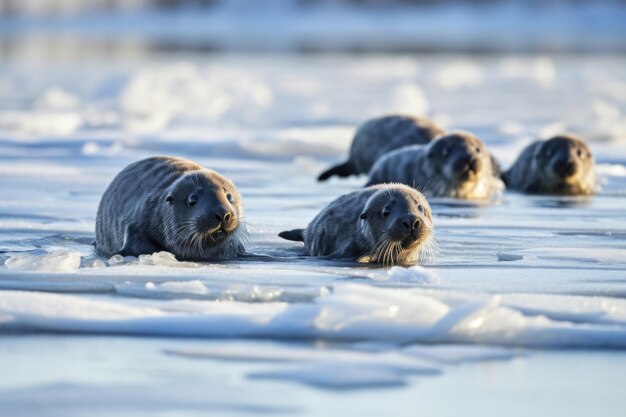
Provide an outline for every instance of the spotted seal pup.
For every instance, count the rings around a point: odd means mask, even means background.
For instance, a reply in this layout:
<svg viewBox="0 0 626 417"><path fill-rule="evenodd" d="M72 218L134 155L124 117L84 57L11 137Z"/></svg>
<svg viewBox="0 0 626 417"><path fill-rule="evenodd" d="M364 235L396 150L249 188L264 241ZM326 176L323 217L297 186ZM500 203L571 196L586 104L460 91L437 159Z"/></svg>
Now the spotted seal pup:
<svg viewBox="0 0 626 417"><path fill-rule="evenodd" d="M108 257L113 255L134 256L162 251L172 252L178 260L222 260L235 258L244 252L244 242L247 237L245 225L240 221L243 216L243 204L242 199L234 184L222 175L186 159L162 156L145 159L131 164L117 175L103 195L97 212L95 248L98 253Z"/></svg>
<svg viewBox="0 0 626 417"><path fill-rule="evenodd" d="M525 148L510 169L503 173L502 177L508 188L529 193L563 195L588 195L596 192L596 182L593 156L588 147L579 137L569 134L563 134L544 141L537 141Z"/></svg>
<svg viewBox="0 0 626 417"><path fill-rule="evenodd" d="M503 191L504 185L499 177L497 164L482 141L472 134L465 132L454 132L441 137L427 145L416 145L400 148L382 156L370 170L368 185L390 182L398 182L417 188L427 196L438 197L448 197L466 199L489 199L496 193Z"/></svg>
<svg viewBox="0 0 626 417"><path fill-rule="evenodd" d="M279 236L288 240L304 242L304 248L307 255L341 259L351 259L364 263L378 263L386 265L401 264L410 264L422 261L426 255L432 255L432 251L435 247L431 209L425 197L415 189L401 184L385 184L370 187L341 196L332 202L317 215L305 229L297 229L281 232Z"/></svg>
<svg viewBox="0 0 626 417"><path fill-rule="evenodd" d="M408 145L421 144L426 144L430 142L436 137L444 133L443 129L428 119L401 115L391 115L369 120L359 127L354 137L350 151L348 161L333 167L324 172L318 177L318 181L324 181L333 176L345 177L353 175L367 174L378 158L389 151Z"/></svg>

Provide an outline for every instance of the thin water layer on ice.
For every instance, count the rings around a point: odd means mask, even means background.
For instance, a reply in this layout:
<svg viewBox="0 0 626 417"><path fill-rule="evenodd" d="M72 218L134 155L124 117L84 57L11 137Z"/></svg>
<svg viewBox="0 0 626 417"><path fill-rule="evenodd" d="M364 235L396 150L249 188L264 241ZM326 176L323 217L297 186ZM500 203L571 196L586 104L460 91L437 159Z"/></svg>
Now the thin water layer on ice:
<svg viewBox="0 0 626 417"><path fill-rule="evenodd" d="M468 376L486 384L472 392L478 399L490 392L506 392L518 371L541 368L542 376L523 376L515 402L540 404L527 384L538 384L557 396L568 390L581 390L583 378L609 382L626 367L626 213L626 82L624 58L608 56L580 57L515 56L482 58L459 56L257 56L217 55L208 58L189 56L179 62L154 57L134 62L95 62L71 68L48 66L45 75L22 60L0 64L0 90L6 99L0 104L0 190L7 198L0 200L0 356L13 377L0 380L0 405L16 414L47 415L28 400L34 395L69 415L78 415L87 407L125 401L119 412L132 414L164 407L194 415L205 409L238 415L266 413L345 415L358 410L363 415L375 415L376 403L402 403L441 416L467 409L461 382ZM316 184L315 178L326 166L344 158L356 126L366 118L393 112L427 114L450 129L468 129L481 137L506 169L523 147L535 139L568 129L585 137L598 161L599 195L589 197L526 196L508 191L491 204L431 199L440 253L422 266L385 268L303 257L299 245L277 238L278 231L303 226L331 199L364 185L365 177ZM253 256L234 262L179 262L168 253L106 259L96 256L91 245L98 202L109 181L129 162L161 153L191 158L234 179L244 199ZM596 382L573 411L564 400L537 413L583 415L589 405L601 400L608 411L624 405L615 389ZM54 361L76 350L84 358L60 370ZM457 392L459 410L442 407L442 392ZM495 369L502 373L493 387L476 369ZM359 404L339 404L332 392L347 391ZM573 372L572 363L588 363L598 369ZM42 343L50 344L53 354L41 357ZM611 367L597 358L607 353L610 348Z"/></svg>

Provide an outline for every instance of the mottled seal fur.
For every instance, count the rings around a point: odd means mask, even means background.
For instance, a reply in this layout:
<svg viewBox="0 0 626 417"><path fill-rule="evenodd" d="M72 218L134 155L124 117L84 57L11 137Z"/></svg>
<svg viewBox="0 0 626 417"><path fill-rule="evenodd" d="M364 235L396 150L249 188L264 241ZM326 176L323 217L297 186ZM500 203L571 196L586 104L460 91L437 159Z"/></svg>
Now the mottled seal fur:
<svg viewBox="0 0 626 417"><path fill-rule="evenodd" d="M99 206L96 223L96 252L105 256L120 254L124 256L135 256L167 250L181 260L212 260L233 259L244 252L243 242L247 236L245 225L240 221L243 216L243 205L241 197L234 184L222 175L185 159L170 157L153 157L130 164L117 175L105 192Z"/></svg>
<svg viewBox="0 0 626 417"><path fill-rule="evenodd" d="M391 182L398 182L417 188L427 196L438 197L448 197L468 199L490 199L494 193L503 191L504 186L499 177L497 164L492 157L483 142L473 135L466 132L454 132L441 137L427 145L416 145L400 148L382 156L375 164L370 172L368 185Z"/></svg>
<svg viewBox="0 0 626 417"><path fill-rule="evenodd" d="M318 177L318 181L324 181L335 175L342 177L363 174L367 174L377 159L384 154L392 150L405 146L419 144L427 144L436 137L444 133L444 130L428 119L399 115L391 115L369 120L359 127L354 137L351 147L348 161L333 167L324 172Z"/></svg>
<svg viewBox="0 0 626 417"><path fill-rule="evenodd" d="M290 240L304 242L305 254L338 259L351 259L366 263L379 263L387 265L420 263L425 255L430 255L434 245L431 209L425 197L415 189L401 184L384 184L370 187L341 196L332 202L317 215L305 229L296 229L279 233L280 237Z"/></svg>
<svg viewBox="0 0 626 417"><path fill-rule="evenodd" d="M536 141L524 149L511 168L501 175L508 188L529 193L563 195L588 195L596 192L596 184L594 159L587 145L579 138L570 134L563 134L544 141Z"/></svg>

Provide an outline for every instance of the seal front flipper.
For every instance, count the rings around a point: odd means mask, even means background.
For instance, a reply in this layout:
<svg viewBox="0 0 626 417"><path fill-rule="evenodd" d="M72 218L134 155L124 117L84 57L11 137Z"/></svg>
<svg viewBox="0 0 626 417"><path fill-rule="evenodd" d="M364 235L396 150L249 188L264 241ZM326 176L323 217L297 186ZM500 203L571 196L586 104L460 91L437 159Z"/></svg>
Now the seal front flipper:
<svg viewBox="0 0 626 417"><path fill-rule="evenodd" d="M318 181L325 181L331 177L335 175L342 177L347 177L352 175L355 173L351 163L348 160L347 162L337 165L325 171L318 176Z"/></svg>
<svg viewBox="0 0 626 417"><path fill-rule="evenodd" d="M282 238L287 240L294 241L303 242L304 240L303 234L304 230L305 229L293 229L288 231L284 231L278 234L278 236Z"/></svg>
<svg viewBox="0 0 626 417"><path fill-rule="evenodd" d="M144 238L141 234L137 232L135 228L129 225L125 230L123 246L118 252L121 256L138 256L142 254L151 254L157 252L164 250L163 249Z"/></svg>

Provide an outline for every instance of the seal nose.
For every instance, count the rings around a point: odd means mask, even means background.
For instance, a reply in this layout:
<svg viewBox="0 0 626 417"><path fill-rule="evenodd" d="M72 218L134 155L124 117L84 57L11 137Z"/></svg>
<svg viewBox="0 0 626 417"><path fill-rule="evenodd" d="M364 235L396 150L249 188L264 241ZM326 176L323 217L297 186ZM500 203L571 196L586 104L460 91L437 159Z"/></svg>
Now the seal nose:
<svg viewBox="0 0 626 417"><path fill-rule="evenodd" d="M477 174L481 167L481 163L480 160L474 157L472 157L469 161L467 165L468 166L468 170Z"/></svg>
<svg viewBox="0 0 626 417"><path fill-rule="evenodd" d="M474 173L478 173L481 168L481 163L480 159L469 153L465 153L464 155L460 156L455 164L456 171L461 174L466 174L471 172Z"/></svg>
<svg viewBox="0 0 626 417"><path fill-rule="evenodd" d="M566 160L560 160L555 163L554 168L556 173L563 177L567 177L571 176L575 174L577 168L575 163L571 158Z"/></svg>
<svg viewBox="0 0 626 417"><path fill-rule="evenodd" d="M405 217L401 220L402 226L408 230L409 231L413 231L419 229L421 221L420 220L417 216L411 214Z"/></svg>
<svg viewBox="0 0 626 417"><path fill-rule="evenodd" d="M223 206L219 206L213 212L215 219L222 223L227 223L232 219L232 215L229 210L225 207Z"/></svg>

